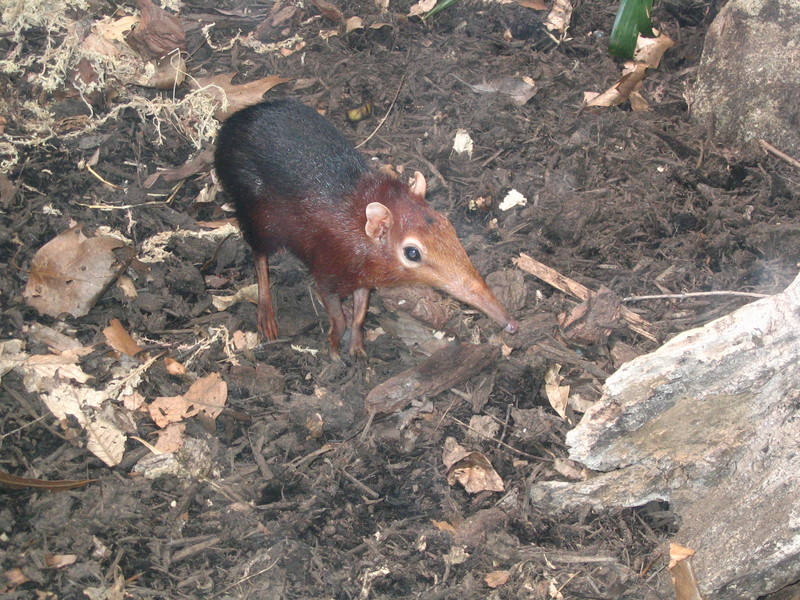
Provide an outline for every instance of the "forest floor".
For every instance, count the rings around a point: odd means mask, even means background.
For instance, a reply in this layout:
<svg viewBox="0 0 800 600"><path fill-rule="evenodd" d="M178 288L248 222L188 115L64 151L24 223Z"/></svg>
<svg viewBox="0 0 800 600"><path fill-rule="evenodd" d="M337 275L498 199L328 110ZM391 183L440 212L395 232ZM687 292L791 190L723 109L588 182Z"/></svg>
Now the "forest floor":
<svg viewBox="0 0 800 600"><path fill-rule="evenodd" d="M0 487L0 594L5 598L335 598L514 599L525 598L672 599L666 546L677 520L666 504L555 514L530 502L529 487L537 481L588 476L569 460L564 436L620 364L752 300L731 295L626 301L647 323L645 337L618 319L588 324L578 300L520 269L517 259L525 253L595 292L606 288L617 297L711 291L777 293L796 276L800 226L798 173L777 158L744 154L709 137L708 128L692 121L688 102L709 18L704 6L683 14L676 3L662 3L653 17L675 43L641 88L651 110L584 107L584 92L603 92L619 78L622 64L606 51L617 2L577 2L566 39L556 45L540 24L546 13L522 6L462 0L426 21L407 16L412 4L403 0L382 12L374 3L348 0L336 4L345 19L360 17L364 25L347 33L331 11L287 3L280 14L265 3L185 1L179 15L186 34L187 83L166 92L107 79L92 96L49 84L59 67L51 56L0 74L0 157L9 166L0 178L0 337L4 362L0 404L0 471L43 483ZM153 109L191 96L189 80L227 73L240 84L272 76L287 78L264 97L295 97L324 113L369 158L427 178L430 205L450 217L472 261L521 324L515 336L473 309L434 297L445 339L398 309L392 294L375 292L367 320L367 361L334 361L327 354L327 323L308 271L286 253L270 261L281 339L270 344L255 338L256 312L253 302L218 303L256 281L251 254L234 227L229 203L202 157L214 142L194 113ZM84 316L49 316L25 301L35 253L56 236L79 225L86 236L114 235L120 276ZM366 396L374 387L418 365L450 339L499 348L484 365L445 391L376 417L364 436ZM127 14L108 3L90 3L90 8L68 12L63 23L0 36L0 53L11 61L44 56L82 28ZM486 458L504 490L468 492L449 478L442 452L454 442ZM103 459L86 447L93 410L124 432L121 460ZM101 390L102 401L80 417L55 418L45 403L65 382L75 394ZM158 471L146 461L171 420L179 466ZM30 358L62 356L75 348L70 374L32 375ZM525 103L493 90L495 82L526 77L532 97ZM554 411L544 383L553 379L571 391L566 415ZM200 167L186 177L147 179L198 156ZM473 140L472 156L452 150L458 129ZM111 332L137 339L133 357L121 350ZM45 481L90 479L78 487L55 492ZM167 399L184 398L186 412L172 419ZM346 112L370 105L372 114L352 123ZM511 189L528 203L499 208ZM198 412L215 393L225 405ZM124 380L125 397L108 391ZM232 42L237 34L263 44Z"/></svg>

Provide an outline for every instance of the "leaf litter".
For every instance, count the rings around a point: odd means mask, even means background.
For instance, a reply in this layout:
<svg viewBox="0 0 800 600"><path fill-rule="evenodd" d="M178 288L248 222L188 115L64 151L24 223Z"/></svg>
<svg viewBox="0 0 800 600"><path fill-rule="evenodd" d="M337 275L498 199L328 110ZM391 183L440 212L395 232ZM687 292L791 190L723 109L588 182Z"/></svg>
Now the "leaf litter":
<svg viewBox="0 0 800 600"><path fill-rule="evenodd" d="M82 204L57 206L66 215L24 237L31 252L48 241L42 231L64 231L73 214L115 223L118 231L136 232L136 254L149 268L128 271L129 293L113 286L80 318L24 314L26 324L40 320L54 327L25 330L25 340L9 340L0 358L5 387L23 379L52 409L71 444L97 453L99 460L160 481L156 493L135 478L125 480L154 505L175 501L182 517L165 523L137 501L91 459L57 467L93 470L115 501L97 496L100 486L87 486L82 501L115 527L91 532L126 549L121 564L128 577L129 558L153 566L157 559L125 538L140 540L147 521L147 540L170 538L188 549L155 566L172 576L199 572L207 552L235 550L249 562L213 572L220 585L259 583L247 576L265 549L296 564L310 555L345 566L328 572L324 594L359 595L352 583L363 566L386 558L385 536L415 540L406 554L396 544L392 552L408 561L390 573L398 586L425 593L425 574L447 564L443 585L465 585L465 597L484 597L489 585L515 592L551 586L553 598L567 591L639 586L642 597L659 597L646 581L630 580L631 564L618 562L580 576L562 571L558 581L550 577L570 539L603 539L581 551L649 561L654 544L629 541L647 512L597 516L593 524L508 507L523 506L526 477L584 476L561 462L564 425L547 400L563 411L575 397L596 398L596 382L573 362L552 359L554 349L576 344L585 358L602 362L591 346L622 335L591 300L603 272L613 273L617 289L652 281L681 288L681 280L660 255L633 257L614 243L632 228L630 248L655 234L620 210L614 200L647 195L637 188L639 153L628 163L623 177L609 178L596 167L620 156L618 133L629 117L623 113L593 120L573 119L581 103L560 86L571 77L603 82L603 70L588 78L582 64L514 44L524 39L513 8L482 9L480 21L474 7L452 7L423 29L390 14L361 12L344 37L350 6L323 6L341 29L325 29L315 11L298 7L275 25L286 29L272 40L219 27L226 12L216 12L217 25L208 28L191 2L179 18L186 31L189 65L173 64L161 83L169 93L143 92L125 83L112 52L83 71L77 59L60 72L52 53L43 60L42 90L77 87L76 106L92 95L91 115L64 137L65 144L98 133L125 150L97 153L101 167L137 166L111 196L63 172ZM380 116L396 92L400 101L373 149L375 155L404 152L404 161L436 174L430 200L449 213L481 273L491 274L529 266L522 251L546 258L577 278L525 276L518 308L527 325L516 339L500 340L480 317L435 297L389 297L369 315L369 331L411 332L411 321L422 318L413 336L375 335L366 370L328 369L320 323L299 319L290 341L264 345L253 339L252 305L246 302L213 307L201 284L213 277L231 297L252 281L252 268L227 241L236 228L205 235L194 224L225 217L212 202L202 208L192 196L202 184L212 188L204 158L224 101L207 93L209 82L177 94L179 71L232 83L230 63L244 57L237 67L242 84L259 81L241 102L254 102L278 76L284 80L268 94L292 93L324 107L341 126L348 111L371 104ZM5 206L51 185L34 170L19 170L19 158L54 135L57 101L46 100L7 155L15 191L0 197ZM275 272L298 285L277 301L313 316L315 299L295 264L278 260ZM340 441L359 429L353 422L337 431L336 415L368 398L365 413L379 417L360 450ZM385 83L401 81L386 40L406 37L428 60L410 60L412 88ZM158 173L162 184L187 179L168 201L137 205L139 174ZM472 56L498 73L485 88L467 88L457 81L482 81L456 46L464 28L480 51ZM294 583L285 564L268 559L269 585L287 585L304 597L318 597L322 589ZM239 496L259 505L260 519L235 522L216 507ZM135 23L134 13L107 19L96 33L113 46ZM459 128L474 134L473 155L446 159ZM449 439L463 441L467 452L443 471L438 454ZM530 202L498 213L491 201L519 189ZM61 53L78 43L63 36L68 20L46 26ZM176 277L180 264L197 268L201 293ZM454 350L448 339L472 340L486 362ZM544 318L561 314L570 338L552 337ZM130 53L144 68L155 68L159 50ZM135 436L149 453L132 468L120 446L134 457ZM420 515L452 521L451 529L415 525ZM230 539L220 539L202 525L203 518L231 529ZM472 28L496 26L501 52ZM362 138L375 126L369 115L346 132ZM211 536L207 548L194 547L187 525ZM68 522L56 525L63 540L82 539ZM651 184L692 204L669 180ZM556 89L566 110L544 114ZM237 26L263 16L229 10ZM265 392L265 365L282 384ZM676 216L652 213L638 205L649 224ZM704 268L680 276L714 283ZM497 83L525 84L516 99ZM593 43L581 27L569 33L581 44ZM587 305L575 308L555 289L574 295ZM451 84L441 80L440 66L454 65ZM647 334L650 325L628 314L625 318ZM101 214L96 197L121 209ZM727 263L742 278L743 263L726 256ZM361 61L341 76L341 59ZM687 176L674 157L673 181ZM644 126L636 143L646 146L651 130ZM521 76L520 71L536 78L534 94ZM556 29L566 45L568 17ZM421 340L437 340L430 328L442 328L438 347ZM395 316L393 311L408 304L413 315ZM87 77L67 84L68 70ZM28 542L12 535L12 546L28 548ZM136 136L112 130L124 122ZM506 53L526 58L527 64L507 60ZM358 27L393 20L393 27ZM35 158L59 158L41 148ZM214 68L194 72L201 59ZM678 139L657 139L680 150ZM693 245L670 228L671 238ZM35 466L13 459L21 471ZM190 584L188 595L206 596ZM265 65L281 57L275 72ZM437 381L439 372L459 374ZM23 443L16 433L5 441ZM139 584L122 578L123 588ZM38 507L55 500L37 498Z"/></svg>

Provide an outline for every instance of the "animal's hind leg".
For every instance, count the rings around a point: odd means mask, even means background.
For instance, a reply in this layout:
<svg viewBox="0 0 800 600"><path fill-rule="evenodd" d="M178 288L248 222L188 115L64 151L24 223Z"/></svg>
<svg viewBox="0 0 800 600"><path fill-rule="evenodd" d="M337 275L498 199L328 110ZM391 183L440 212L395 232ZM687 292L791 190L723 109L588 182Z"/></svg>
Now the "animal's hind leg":
<svg viewBox="0 0 800 600"><path fill-rule="evenodd" d="M269 280L269 276L268 259L267 254L254 252L254 258L256 270L258 289L257 322L258 329L268 340L273 341L277 339L279 334L278 327L272 302Z"/></svg>

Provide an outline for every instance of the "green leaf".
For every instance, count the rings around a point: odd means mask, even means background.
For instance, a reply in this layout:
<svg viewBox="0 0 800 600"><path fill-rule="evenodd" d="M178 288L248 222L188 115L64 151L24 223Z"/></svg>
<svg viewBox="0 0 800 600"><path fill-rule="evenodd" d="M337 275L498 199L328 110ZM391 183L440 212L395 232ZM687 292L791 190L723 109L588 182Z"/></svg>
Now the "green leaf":
<svg viewBox="0 0 800 600"><path fill-rule="evenodd" d="M428 19L437 13L449 7L454 4L458 0L443 0L442 2L438 2L422 19L424 21Z"/></svg>
<svg viewBox="0 0 800 600"><path fill-rule="evenodd" d="M609 40L609 52L616 57L632 59L639 34L649 37L655 37L650 17L650 12L652 8L652 0L621 0Z"/></svg>

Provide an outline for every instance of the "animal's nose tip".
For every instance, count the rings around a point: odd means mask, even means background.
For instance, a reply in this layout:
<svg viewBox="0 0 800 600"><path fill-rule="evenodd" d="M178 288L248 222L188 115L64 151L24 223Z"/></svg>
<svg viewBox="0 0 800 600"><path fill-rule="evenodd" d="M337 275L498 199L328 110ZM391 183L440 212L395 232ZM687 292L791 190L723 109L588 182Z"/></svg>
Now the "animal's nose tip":
<svg viewBox="0 0 800 600"><path fill-rule="evenodd" d="M511 334L513 334L517 332L519 328L519 326L517 322L513 320L510 320L505 327L505 331Z"/></svg>

